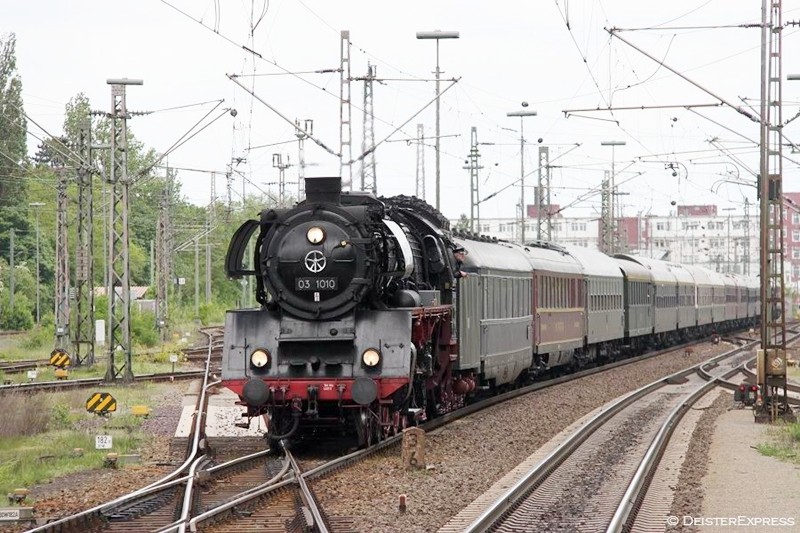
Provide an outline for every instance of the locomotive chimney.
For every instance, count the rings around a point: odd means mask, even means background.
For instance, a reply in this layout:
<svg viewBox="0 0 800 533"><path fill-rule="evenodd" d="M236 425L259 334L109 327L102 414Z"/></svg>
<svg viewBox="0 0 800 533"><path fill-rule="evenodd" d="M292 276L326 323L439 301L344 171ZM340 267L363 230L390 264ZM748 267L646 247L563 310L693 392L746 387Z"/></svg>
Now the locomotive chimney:
<svg viewBox="0 0 800 533"><path fill-rule="evenodd" d="M314 178L306 178L305 182L306 202L328 202L338 204L340 203L341 187L341 177L316 177Z"/></svg>

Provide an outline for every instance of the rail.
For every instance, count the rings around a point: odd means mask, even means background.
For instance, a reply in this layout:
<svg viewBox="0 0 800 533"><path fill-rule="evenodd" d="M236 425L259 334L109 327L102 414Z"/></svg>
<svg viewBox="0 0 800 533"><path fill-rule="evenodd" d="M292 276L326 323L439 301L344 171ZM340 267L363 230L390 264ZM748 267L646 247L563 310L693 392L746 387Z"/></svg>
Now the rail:
<svg viewBox="0 0 800 533"><path fill-rule="evenodd" d="M653 391L660 388L666 383L692 373L698 372L699 368L710 362L705 361L644 386L621 397L588 420L581 428L570 436L517 482L508 489L467 526L464 533L475 533L488 530L506 513L509 508L522 499L527 492L545 478L556 466L560 464L583 442L611 418L622 410ZM710 361L717 361L731 356L742 351L744 347L739 347L711 359Z"/></svg>
<svg viewBox="0 0 800 533"><path fill-rule="evenodd" d="M183 463L171 473L156 481L142 488L103 504L91 508L82 512L68 516L30 530L26 533L62 532L75 528L81 531L88 529L101 516L119 506L135 502L168 488L186 483L187 489L186 494L193 480L193 467L197 462L196 456L204 439L202 428L207 400L207 388L219 382L209 384L208 380L210 363L211 359L209 355L203 380L203 384L195 413L195 423L192 430L191 449ZM179 476L189 468L189 473L183 477ZM209 341L209 354L212 348ZM184 499L184 508L186 505L186 499Z"/></svg>

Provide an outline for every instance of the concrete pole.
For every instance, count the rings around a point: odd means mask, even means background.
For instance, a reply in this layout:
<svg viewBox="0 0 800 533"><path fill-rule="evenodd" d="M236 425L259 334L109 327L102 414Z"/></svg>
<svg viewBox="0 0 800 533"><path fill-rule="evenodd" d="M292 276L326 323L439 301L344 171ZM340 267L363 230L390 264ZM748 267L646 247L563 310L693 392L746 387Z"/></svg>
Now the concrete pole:
<svg viewBox="0 0 800 533"><path fill-rule="evenodd" d="M9 258L10 272L10 289L9 298L10 310L13 311L14 307L15 283L15 229L11 227L10 232L10 254Z"/></svg>
<svg viewBox="0 0 800 533"><path fill-rule="evenodd" d="M199 317L199 275L200 277L199 268L199 239L195 237L195 317Z"/></svg>
<svg viewBox="0 0 800 533"><path fill-rule="evenodd" d="M46 205L42 202L33 202L28 205L35 208L36 216L35 222L36 224L36 281L37 279L36 288L36 324L39 325L41 317L40 312L40 207Z"/></svg>

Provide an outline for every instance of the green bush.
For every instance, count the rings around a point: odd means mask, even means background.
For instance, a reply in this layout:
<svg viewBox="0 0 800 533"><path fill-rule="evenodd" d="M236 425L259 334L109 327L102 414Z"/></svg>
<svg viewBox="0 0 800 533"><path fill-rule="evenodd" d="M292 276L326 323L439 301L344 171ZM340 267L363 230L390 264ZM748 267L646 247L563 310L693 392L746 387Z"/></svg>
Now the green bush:
<svg viewBox="0 0 800 533"><path fill-rule="evenodd" d="M131 329L132 343L147 347L155 347L159 342L159 336L157 328L155 326L155 318L152 312L140 312L135 309L131 309Z"/></svg>
<svg viewBox="0 0 800 533"><path fill-rule="evenodd" d="M45 346L52 345L55 337L55 331L54 318L52 313L42 317L41 323L39 327L34 329L33 333L21 343L21 347L25 349L34 350L40 349Z"/></svg>
<svg viewBox="0 0 800 533"><path fill-rule="evenodd" d="M0 329L18 331L32 329L34 324L33 307L25 295L15 295L15 301L13 311L10 307L9 296L3 293L3 297L0 301Z"/></svg>
<svg viewBox="0 0 800 533"><path fill-rule="evenodd" d="M55 403L51 410L51 422L54 429L70 429L72 426L72 422L70 418L70 406L63 403Z"/></svg>
<svg viewBox="0 0 800 533"><path fill-rule="evenodd" d="M788 426L787 430L792 441L796 443L800 443L800 422L794 423Z"/></svg>
<svg viewBox="0 0 800 533"><path fill-rule="evenodd" d="M213 304L203 304L199 306L199 319L204 326L221 323L224 321L225 312L225 308L221 306Z"/></svg>

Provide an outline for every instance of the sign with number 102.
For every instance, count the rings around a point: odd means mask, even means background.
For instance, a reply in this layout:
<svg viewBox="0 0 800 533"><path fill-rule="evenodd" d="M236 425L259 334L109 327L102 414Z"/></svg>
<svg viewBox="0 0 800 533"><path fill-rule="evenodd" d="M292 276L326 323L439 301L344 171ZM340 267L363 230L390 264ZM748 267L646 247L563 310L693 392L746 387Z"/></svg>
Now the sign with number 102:
<svg viewBox="0 0 800 533"><path fill-rule="evenodd" d="M95 449L111 449L113 444L112 436L108 435L97 435L95 439Z"/></svg>

